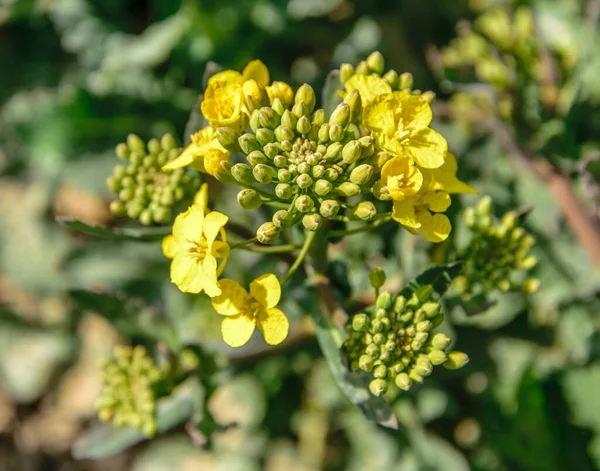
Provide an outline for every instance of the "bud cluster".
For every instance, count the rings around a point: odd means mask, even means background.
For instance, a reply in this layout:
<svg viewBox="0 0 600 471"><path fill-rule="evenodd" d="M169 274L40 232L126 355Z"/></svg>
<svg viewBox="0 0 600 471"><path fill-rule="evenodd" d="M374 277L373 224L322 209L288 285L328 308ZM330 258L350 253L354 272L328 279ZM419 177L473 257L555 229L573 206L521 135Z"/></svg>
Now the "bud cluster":
<svg viewBox="0 0 600 471"><path fill-rule="evenodd" d="M409 93L422 95L430 104L435 98L435 94L431 91L421 92L421 90L413 89L413 75L407 72L398 74L395 70L391 69L384 73L385 67L385 63L383 55L377 51L370 54L367 59L358 63L356 67L348 62L340 65L340 79L342 86L354 75L375 75L384 79L390 86L393 91L403 91Z"/></svg>
<svg viewBox="0 0 600 471"><path fill-rule="evenodd" d="M493 217L493 205L489 196L485 196L479 200L475 207L466 209L464 215L467 226L473 235L462 256L465 262L461 275L456 280L456 285L463 295L468 297L481 292L488 292L496 288L504 292L511 290L521 290L527 293L535 293L539 288L539 279L525 276L537 263L536 257L530 253L535 243L535 239L518 225L518 214L512 211L505 214L498 223Z"/></svg>
<svg viewBox="0 0 600 471"><path fill-rule="evenodd" d="M175 203L193 197L200 185L199 177L187 172L183 168L164 173L160 168L181 154L181 149L177 148L175 140L171 134L165 134L160 141L152 138L146 145L138 136L131 134L127 138L127 142L119 144L116 148L116 156L127 163L115 167L112 175L107 178L106 184L111 191L118 194L119 198L111 202L110 209L115 216L127 216L133 219L138 219L147 226L154 223L163 224L170 222L172 218L172 208Z"/></svg>
<svg viewBox="0 0 600 471"><path fill-rule="evenodd" d="M339 200L369 192L373 184L375 167L365 161L374 154L374 139L369 136L363 136L357 122L361 112L360 96L357 90L350 94L332 113L328 121L323 109L314 110L316 101L314 90L306 83L297 90L293 103L288 109L279 98L274 99L272 105L254 110L249 121L251 132L240 135L237 144L246 158L247 163L236 163L231 169L232 177L244 188L238 195L238 202L244 209L254 209L262 205L265 192L258 190L257 184L271 186L275 199L290 206L275 212L271 221L260 226L257 231L257 239L262 243L274 243L279 236L280 231L301 221L305 229L314 231L320 229L324 219L334 218L345 204ZM358 219L369 220L376 216L375 205L364 200L352 209L352 215ZM225 133L216 132L221 144L226 148L236 145Z"/></svg>
<svg viewBox="0 0 600 471"><path fill-rule="evenodd" d="M389 292L383 292L378 296L376 304L365 312L354 315L348 327L349 339L342 345L352 371L362 370L372 374L373 378L369 386L372 393L379 396L385 393L392 382L402 390L409 390L412 384L421 382L432 372L433 366L443 364L446 368L455 369L464 366L468 361L467 355L456 351L445 353L451 341L445 334L431 332L443 322L440 304L432 300L433 288L429 284L412 293L409 299L401 295L393 299Z"/></svg>
<svg viewBox="0 0 600 471"><path fill-rule="evenodd" d="M155 409L157 397L166 384L167 371L155 365L144 347L140 346L133 347L117 346L112 353L114 358L105 360L101 368L102 374L102 391L96 403L99 418L104 421L110 421L117 427L128 426L140 430L147 436L155 435L156 429Z"/></svg>

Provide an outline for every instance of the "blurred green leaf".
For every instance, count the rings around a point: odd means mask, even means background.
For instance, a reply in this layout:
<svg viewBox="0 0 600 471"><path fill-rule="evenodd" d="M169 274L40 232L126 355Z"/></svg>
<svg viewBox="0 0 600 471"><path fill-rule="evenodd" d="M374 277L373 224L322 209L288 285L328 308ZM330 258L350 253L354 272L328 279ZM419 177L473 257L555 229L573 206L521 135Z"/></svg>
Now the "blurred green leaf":
<svg viewBox="0 0 600 471"><path fill-rule="evenodd" d="M399 294L409 299L413 292L426 285L431 285L437 298L441 297L447 290L452 282L453 279L459 275L462 269L463 262L457 261L445 265L435 266L427 270L408 283Z"/></svg>
<svg viewBox="0 0 600 471"><path fill-rule="evenodd" d="M56 220L59 224L69 229L102 238L117 240L122 240L131 239L141 241L153 241L160 240L171 233L171 226L155 227L108 228L96 225L92 226L72 218L61 217L57 217Z"/></svg>
<svg viewBox="0 0 600 471"><path fill-rule="evenodd" d="M322 107L328 117L329 117L337 105L343 101L337 92L343 89L340 82L339 74L339 70L333 70L327 75L322 93Z"/></svg>

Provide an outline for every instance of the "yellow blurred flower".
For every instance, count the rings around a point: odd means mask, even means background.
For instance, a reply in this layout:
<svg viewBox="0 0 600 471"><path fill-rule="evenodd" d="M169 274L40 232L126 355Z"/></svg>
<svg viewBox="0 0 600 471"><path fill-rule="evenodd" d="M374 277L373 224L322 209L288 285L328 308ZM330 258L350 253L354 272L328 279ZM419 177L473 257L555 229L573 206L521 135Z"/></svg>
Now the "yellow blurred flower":
<svg viewBox="0 0 600 471"><path fill-rule="evenodd" d="M198 293L205 291L208 296L217 296L221 294L221 289L217 280L225 266L230 250L226 240L226 234L224 227L228 220L227 216L216 211L208 212L203 205L204 198L201 193L198 198L201 203L192 204L185 212L178 215L174 222L172 233L164 238L162 244L162 251L167 258L172 259L170 270L171 281L183 292ZM216 240L220 234L222 240ZM219 264L216 259L222 259Z"/></svg>
<svg viewBox="0 0 600 471"><path fill-rule="evenodd" d="M387 161L382 168L381 173L381 179L375 183L373 190L375 196L380 199L385 199L402 200L408 197L413 196L421 189L423 182L423 175L416 166L411 158L406 156L402 157L398 156Z"/></svg>
<svg viewBox="0 0 600 471"><path fill-rule="evenodd" d="M438 168L444 163L444 157L448 149L446 140L438 133L429 127L432 119L432 114L430 106L424 98L418 95L412 95L406 92L394 92L375 96L363 105L363 111L362 120L365 127L372 131L379 147L395 155L401 156L408 154L420 167L429 168Z"/></svg>
<svg viewBox="0 0 600 471"><path fill-rule="evenodd" d="M201 172L213 174L205 168L205 155L211 150L216 150L229 156L229 152L221 146L217 139L215 130L212 126L208 126L190 136L192 141L177 158L162 167L162 171L172 170L190 165Z"/></svg>
<svg viewBox="0 0 600 471"><path fill-rule="evenodd" d="M271 105L276 98L279 98L285 106L285 107L289 108L292 104L294 99L294 92L291 86L284 82L280 81L274 81L271 85L266 87L266 89L269 99Z"/></svg>
<svg viewBox="0 0 600 471"><path fill-rule="evenodd" d="M250 283L250 294L238 282L228 279L221 279L220 284L223 294L212 298L212 304L216 312L227 317L223 320L221 329L224 341L232 347L238 347L244 345L250 338L256 326L262 332L266 342L271 345L276 345L282 342L287 336L289 328L289 323L284 313L276 307L281 297L281 289L279 281L274 274L264 274Z"/></svg>
<svg viewBox="0 0 600 471"><path fill-rule="evenodd" d="M365 104L377 97L381 95L391 94L392 92L391 86L382 78L376 75L354 75L344 83L347 94L348 93L355 89L359 92L363 104Z"/></svg>

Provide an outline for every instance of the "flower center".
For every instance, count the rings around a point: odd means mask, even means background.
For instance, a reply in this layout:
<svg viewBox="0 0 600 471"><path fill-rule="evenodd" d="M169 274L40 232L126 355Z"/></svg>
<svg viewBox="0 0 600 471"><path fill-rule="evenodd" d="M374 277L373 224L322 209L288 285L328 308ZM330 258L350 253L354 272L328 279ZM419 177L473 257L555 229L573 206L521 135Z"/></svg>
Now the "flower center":
<svg viewBox="0 0 600 471"><path fill-rule="evenodd" d="M201 237L200 240L188 240L188 246L187 251L189 256L201 262L206 256L208 251L208 245L206 239L203 237Z"/></svg>
<svg viewBox="0 0 600 471"><path fill-rule="evenodd" d="M249 296L249 301L245 310L245 314L250 317L254 319L257 319L262 309L262 307L254 298L250 297Z"/></svg>

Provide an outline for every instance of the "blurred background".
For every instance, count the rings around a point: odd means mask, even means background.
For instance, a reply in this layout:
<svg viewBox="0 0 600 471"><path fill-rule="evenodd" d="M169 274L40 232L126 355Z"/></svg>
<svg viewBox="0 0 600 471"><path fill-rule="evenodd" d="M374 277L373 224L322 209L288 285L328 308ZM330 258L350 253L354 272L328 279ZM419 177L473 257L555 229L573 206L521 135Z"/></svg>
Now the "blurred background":
<svg viewBox="0 0 600 471"><path fill-rule="evenodd" d="M461 372L438 374L394 404L402 426L399 432L378 428L348 404L337 388L313 338L275 355L255 355L240 361L230 382L216 392L210 406L217 423L238 425L216 433L210 451L197 447L183 427L111 457L75 461L70 450L95 419L94 402L100 390L99 361L124 339L104 317L75 308L65 294L68 287L103 288L142 296L158 286L180 331L208 338L219 326L186 315L191 307L164 288L167 263L156 244L98 241L60 228L54 216L71 216L90 224L115 225L108 208L111 196L104 183L116 162L113 148L131 132L146 140L170 132L183 142L183 130L202 86L203 73L209 60L239 71L250 59L259 58L270 68L272 78L296 85L309 81L318 91L329 71L343 62L356 62L375 49L384 53L388 67L413 73L416 87L446 97L429 65L427 51L447 45L456 34L457 21L474 17L466 0L97 0L0 0L0 471L240 470L297 471L338 470L362 471L415 470L591 470L600 468L600 364L598 279L588 257L571 236L545 185L516 169L494 138L473 143L473 133L457 121L436 122L461 162L462 179L491 195L500 211L533 205L528 229L537 235L541 291L532 299L512 293L483 315L453 319L460 347L471 356L471 364ZM578 1L527 2L544 6L558 36L567 37L581 26L567 14ZM356 237L346 253L357 261L374 252L365 238ZM398 251L413 251L398 238ZM418 267L429 262L415 251Z"/></svg>

